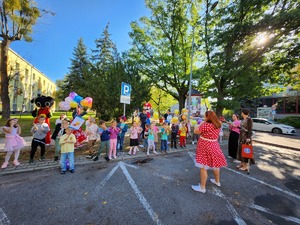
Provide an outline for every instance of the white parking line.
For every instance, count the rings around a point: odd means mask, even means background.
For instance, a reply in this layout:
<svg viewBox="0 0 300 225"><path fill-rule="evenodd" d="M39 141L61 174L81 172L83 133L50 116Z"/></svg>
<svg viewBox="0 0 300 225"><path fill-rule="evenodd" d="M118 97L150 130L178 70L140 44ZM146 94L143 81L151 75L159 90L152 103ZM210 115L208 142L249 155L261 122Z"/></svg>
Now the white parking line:
<svg viewBox="0 0 300 225"><path fill-rule="evenodd" d="M155 213L150 205L147 201L146 199L140 191L136 184L130 175L123 162L120 162L118 163L128 181L134 191L134 192L138 198L140 202L146 210L155 224L160 225L162 225L161 221L158 218L158 217L157 213Z"/></svg>
<svg viewBox="0 0 300 225"><path fill-rule="evenodd" d="M298 224L300 224L300 219L295 217L289 216L279 215L281 214L271 212L269 209L253 204L252 204L248 207L264 212L270 214L274 216L280 217L286 220L294 222Z"/></svg>
<svg viewBox="0 0 300 225"><path fill-rule="evenodd" d="M246 225L246 222L240 217L238 213L233 206L220 190L217 188L213 187L214 193L216 195L220 197L226 201L226 206L229 211L238 225Z"/></svg>
<svg viewBox="0 0 300 225"><path fill-rule="evenodd" d="M9 225L10 223L9 219L8 218L2 209L1 207L0 209L0 225Z"/></svg>
<svg viewBox="0 0 300 225"><path fill-rule="evenodd" d="M119 168L119 164L117 164L110 172L100 183L95 189L95 193L94 191L95 194L100 192L103 187L107 182L113 175L118 168Z"/></svg>
<svg viewBox="0 0 300 225"><path fill-rule="evenodd" d="M282 192L295 198L300 199L300 196L289 191L284 190L278 187L267 183L263 181L257 179L248 175L241 173L240 172L230 168L226 167L223 167L226 169L230 171L238 174L249 179L253 180L269 187L278 191Z"/></svg>

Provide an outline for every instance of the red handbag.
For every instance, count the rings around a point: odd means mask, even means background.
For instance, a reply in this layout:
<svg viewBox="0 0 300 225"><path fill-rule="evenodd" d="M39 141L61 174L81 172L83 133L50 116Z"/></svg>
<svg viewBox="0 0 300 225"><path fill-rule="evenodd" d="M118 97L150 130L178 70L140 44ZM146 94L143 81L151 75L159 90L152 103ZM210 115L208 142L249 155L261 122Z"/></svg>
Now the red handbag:
<svg viewBox="0 0 300 225"><path fill-rule="evenodd" d="M253 146L248 144L242 144L242 146L241 157L244 158L252 159L253 157Z"/></svg>

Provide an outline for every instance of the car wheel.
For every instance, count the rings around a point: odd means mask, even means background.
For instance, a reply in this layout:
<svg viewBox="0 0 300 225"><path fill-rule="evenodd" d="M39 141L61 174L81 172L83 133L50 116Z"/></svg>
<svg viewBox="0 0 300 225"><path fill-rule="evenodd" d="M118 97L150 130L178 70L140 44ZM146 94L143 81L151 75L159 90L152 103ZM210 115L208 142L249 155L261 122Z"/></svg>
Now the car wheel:
<svg viewBox="0 0 300 225"><path fill-rule="evenodd" d="M282 130L278 128L273 128L272 132L276 134L281 134L282 132Z"/></svg>

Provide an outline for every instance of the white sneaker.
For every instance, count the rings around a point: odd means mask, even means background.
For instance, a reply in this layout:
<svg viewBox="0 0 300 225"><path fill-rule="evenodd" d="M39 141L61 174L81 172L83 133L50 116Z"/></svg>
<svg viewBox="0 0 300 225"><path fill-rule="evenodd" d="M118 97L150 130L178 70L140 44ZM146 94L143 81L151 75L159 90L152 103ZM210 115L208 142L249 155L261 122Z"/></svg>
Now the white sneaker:
<svg viewBox="0 0 300 225"><path fill-rule="evenodd" d="M206 189L202 189L200 185L199 184L197 185L191 185L191 187L194 191L204 193L206 192Z"/></svg>
<svg viewBox="0 0 300 225"><path fill-rule="evenodd" d="M192 143L194 146L194 141Z"/></svg>
<svg viewBox="0 0 300 225"><path fill-rule="evenodd" d="M235 160L232 162L237 163L241 163L241 161L239 160Z"/></svg>
<svg viewBox="0 0 300 225"><path fill-rule="evenodd" d="M210 179L210 182L214 184L219 187L221 186L220 182L216 182L215 179Z"/></svg>

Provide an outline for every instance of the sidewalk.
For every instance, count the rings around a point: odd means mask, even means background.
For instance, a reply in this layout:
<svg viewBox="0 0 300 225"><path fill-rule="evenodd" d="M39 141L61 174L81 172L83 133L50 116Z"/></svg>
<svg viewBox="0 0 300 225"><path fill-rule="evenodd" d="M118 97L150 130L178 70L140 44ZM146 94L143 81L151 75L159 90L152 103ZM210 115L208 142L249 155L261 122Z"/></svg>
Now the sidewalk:
<svg viewBox="0 0 300 225"><path fill-rule="evenodd" d="M269 137L268 133L258 133L253 139L254 142L268 145L280 147L293 150L300 150L300 138L296 136L289 136L285 135L273 137ZM11 162L6 169L0 169L0 175L26 172L35 171L46 169L57 168L59 173L59 161L54 162L52 158L44 161L36 161L32 164L29 164L28 161L21 161L21 165L17 167L14 167ZM148 156L141 150L134 156L129 156L126 151L116 159L110 161L109 163L127 160L131 160L141 158L148 158ZM81 165L101 163L107 163L103 157L99 158L99 161L95 162L90 159L87 159L84 155L80 155L75 157L75 165ZM174 150L169 150L168 153L171 154L187 151L194 151L196 148L196 144L187 144L187 147L183 149L179 147L178 149ZM221 147L226 153L228 139L227 141L228 134L224 133L223 144L222 142ZM32 137L23 137L29 147L31 144ZM4 139L2 137L0 140L0 152L3 152L4 143ZM158 157L164 155L159 150L157 155L151 153L149 157Z"/></svg>
<svg viewBox="0 0 300 225"><path fill-rule="evenodd" d="M28 160L26 161L20 161L21 164L18 167L12 166L12 160L6 169L0 169L0 176L2 175L18 173L29 172L47 169L57 168L58 174L60 166L59 161L53 161L53 158L43 161L36 161L32 164L29 164ZM152 153L147 157L146 153L140 149L135 155L130 155L126 152L122 152L124 153L116 158L118 159L113 159L108 162L103 158L104 154L103 153L100 159L95 162L92 160L87 158L83 155L75 156L75 167L79 165L94 164L105 163L103 164L110 163L127 160L129 161L136 160L140 158L151 158L166 155L165 153L161 153L161 151L157 151L158 153L157 155ZM193 145L188 143L186 148L185 148L169 149L167 154L173 154L175 153L191 151L196 149L196 144ZM24 137L25 140L28 146L30 146L32 138L30 137ZM2 142L0 146L0 151L3 151L4 144ZM225 140L222 145L227 145L227 141Z"/></svg>

